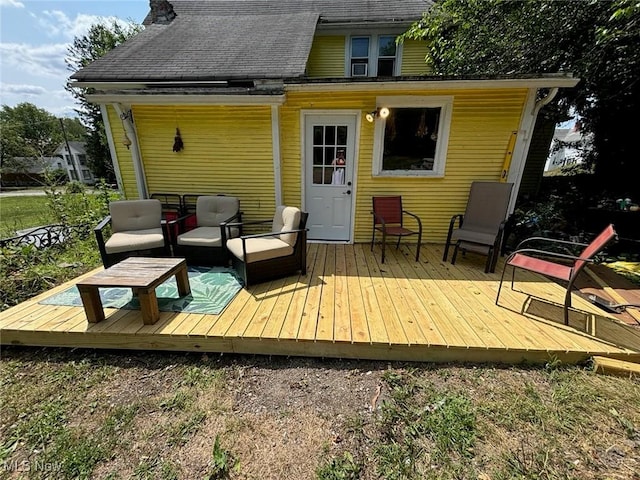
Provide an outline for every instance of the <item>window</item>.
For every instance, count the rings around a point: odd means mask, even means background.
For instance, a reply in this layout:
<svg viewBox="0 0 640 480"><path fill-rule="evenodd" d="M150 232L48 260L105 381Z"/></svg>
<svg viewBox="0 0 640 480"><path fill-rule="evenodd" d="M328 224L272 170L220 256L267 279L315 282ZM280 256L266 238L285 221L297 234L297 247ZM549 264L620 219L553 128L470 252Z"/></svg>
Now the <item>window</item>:
<svg viewBox="0 0 640 480"><path fill-rule="evenodd" d="M69 172L72 180L78 180L78 177L76 172L75 171L71 171Z"/></svg>
<svg viewBox="0 0 640 480"><path fill-rule="evenodd" d="M452 101L452 97L379 97L377 103L390 109L390 115L385 119L377 119L375 124L373 174L380 176L423 176L442 177L444 173Z"/></svg>
<svg viewBox="0 0 640 480"><path fill-rule="evenodd" d="M72 163L70 155L66 155L63 157L65 157L67 165L72 165Z"/></svg>
<svg viewBox="0 0 640 480"><path fill-rule="evenodd" d="M85 180L90 180L92 179L91 174L89 170L82 170L83 178Z"/></svg>
<svg viewBox="0 0 640 480"><path fill-rule="evenodd" d="M395 72L396 56L396 36L378 36L378 55L377 76L393 76Z"/></svg>
<svg viewBox="0 0 640 480"><path fill-rule="evenodd" d="M86 155L82 154L80 154L79 153L78 158L80 165L86 165Z"/></svg>
<svg viewBox="0 0 640 480"><path fill-rule="evenodd" d="M392 76L397 74L398 52L399 47L396 44L396 35L373 35L369 36L352 36L349 45L347 68L346 76L357 77Z"/></svg>
<svg viewBox="0 0 640 480"><path fill-rule="evenodd" d="M344 185L344 170L348 153L347 149L348 125L313 125L313 185Z"/></svg>
<svg viewBox="0 0 640 480"><path fill-rule="evenodd" d="M369 37L353 37L351 40L351 51L350 56L351 60L351 76L368 76L369 70Z"/></svg>

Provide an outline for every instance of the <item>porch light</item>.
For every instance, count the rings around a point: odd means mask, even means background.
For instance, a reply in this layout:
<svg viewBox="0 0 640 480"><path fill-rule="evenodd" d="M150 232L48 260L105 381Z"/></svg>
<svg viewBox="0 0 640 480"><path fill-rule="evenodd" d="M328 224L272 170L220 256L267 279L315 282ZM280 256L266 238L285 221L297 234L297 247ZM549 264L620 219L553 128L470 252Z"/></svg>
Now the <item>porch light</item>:
<svg viewBox="0 0 640 480"><path fill-rule="evenodd" d="M368 122L372 123L376 120L375 119L379 117L380 118L385 119L389 116L390 110L386 107L380 107L375 110L366 114L365 117L366 118Z"/></svg>

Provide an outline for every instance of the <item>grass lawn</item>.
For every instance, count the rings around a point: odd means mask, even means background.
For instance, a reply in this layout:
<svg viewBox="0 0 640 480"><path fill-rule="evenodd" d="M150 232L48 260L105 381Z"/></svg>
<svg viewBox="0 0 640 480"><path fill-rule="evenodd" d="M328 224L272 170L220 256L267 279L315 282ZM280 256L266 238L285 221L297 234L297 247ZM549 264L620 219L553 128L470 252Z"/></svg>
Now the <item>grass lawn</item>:
<svg viewBox="0 0 640 480"><path fill-rule="evenodd" d="M0 238L10 237L14 235L16 230L28 228L56 222L47 206L47 196L4 196L0 198Z"/></svg>
<svg viewBox="0 0 640 480"><path fill-rule="evenodd" d="M207 354L106 351L5 347L0 370L2 417L0 424L0 459L6 478L185 479L451 479L636 479L640 464L640 380L596 375L587 367L565 367L551 362L545 367L481 365L449 365ZM24 478L16 469L27 468Z"/></svg>

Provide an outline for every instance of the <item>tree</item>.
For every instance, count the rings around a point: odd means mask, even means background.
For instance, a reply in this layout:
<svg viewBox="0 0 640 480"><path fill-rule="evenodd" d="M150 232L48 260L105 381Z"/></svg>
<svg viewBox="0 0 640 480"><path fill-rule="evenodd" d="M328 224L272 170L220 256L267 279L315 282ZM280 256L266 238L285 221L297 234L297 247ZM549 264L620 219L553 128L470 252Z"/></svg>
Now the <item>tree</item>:
<svg viewBox="0 0 640 480"><path fill-rule="evenodd" d="M640 109L640 26L640 3L634 0L567 2L548 0L443 0L438 2L415 23L402 38L424 39L430 44L426 60L437 74L449 75L482 74L490 75L571 72L581 79L576 88L562 90L553 103L545 107L546 113L556 121L566 120L571 110L581 118L582 130L594 138L587 160L594 165L601 185L609 190L628 195L637 190L637 180L640 176L640 163L634 143L635 123L621 120L635 117Z"/></svg>
<svg viewBox="0 0 640 480"><path fill-rule="evenodd" d="M70 71L76 72L102 56L140 31L144 28L130 20L125 26L113 20L110 24L93 24L86 35L75 38L68 50L68 55L65 61ZM86 98L87 94L93 93L93 89L79 89L67 85L66 89L72 94L79 106L76 110L88 131L86 148L89 166L96 177L104 178L111 183L116 181L104 126L99 105L90 103Z"/></svg>

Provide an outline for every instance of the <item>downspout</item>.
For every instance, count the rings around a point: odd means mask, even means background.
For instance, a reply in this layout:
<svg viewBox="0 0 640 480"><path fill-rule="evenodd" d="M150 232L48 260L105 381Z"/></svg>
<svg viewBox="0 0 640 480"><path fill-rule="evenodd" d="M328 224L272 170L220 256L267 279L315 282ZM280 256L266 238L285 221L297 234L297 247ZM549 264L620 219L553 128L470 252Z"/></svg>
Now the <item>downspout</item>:
<svg viewBox="0 0 640 480"><path fill-rule="evenodd" d="M507 181L514 184L514 187L509 206L509 214L513 213L518 195L533 133L539 111L554 99L560 89L556 87L551 89L546 96L538 100L535 99L537 95L538 90L531 89L525 106L518 137L514 151L514 159L519 159L511 164Z"/></svg>
<svg viewBox="0 0 640 480"><path fill-rule="evenodd" d="M142 162L141 157L138 140L130 108L127 108L121 104L117 103L111 104L122 121L127 136L131 141L130 149L138 193L140 199L144 199L148 198L148 193L146 185L146 179Z"/></svg>

